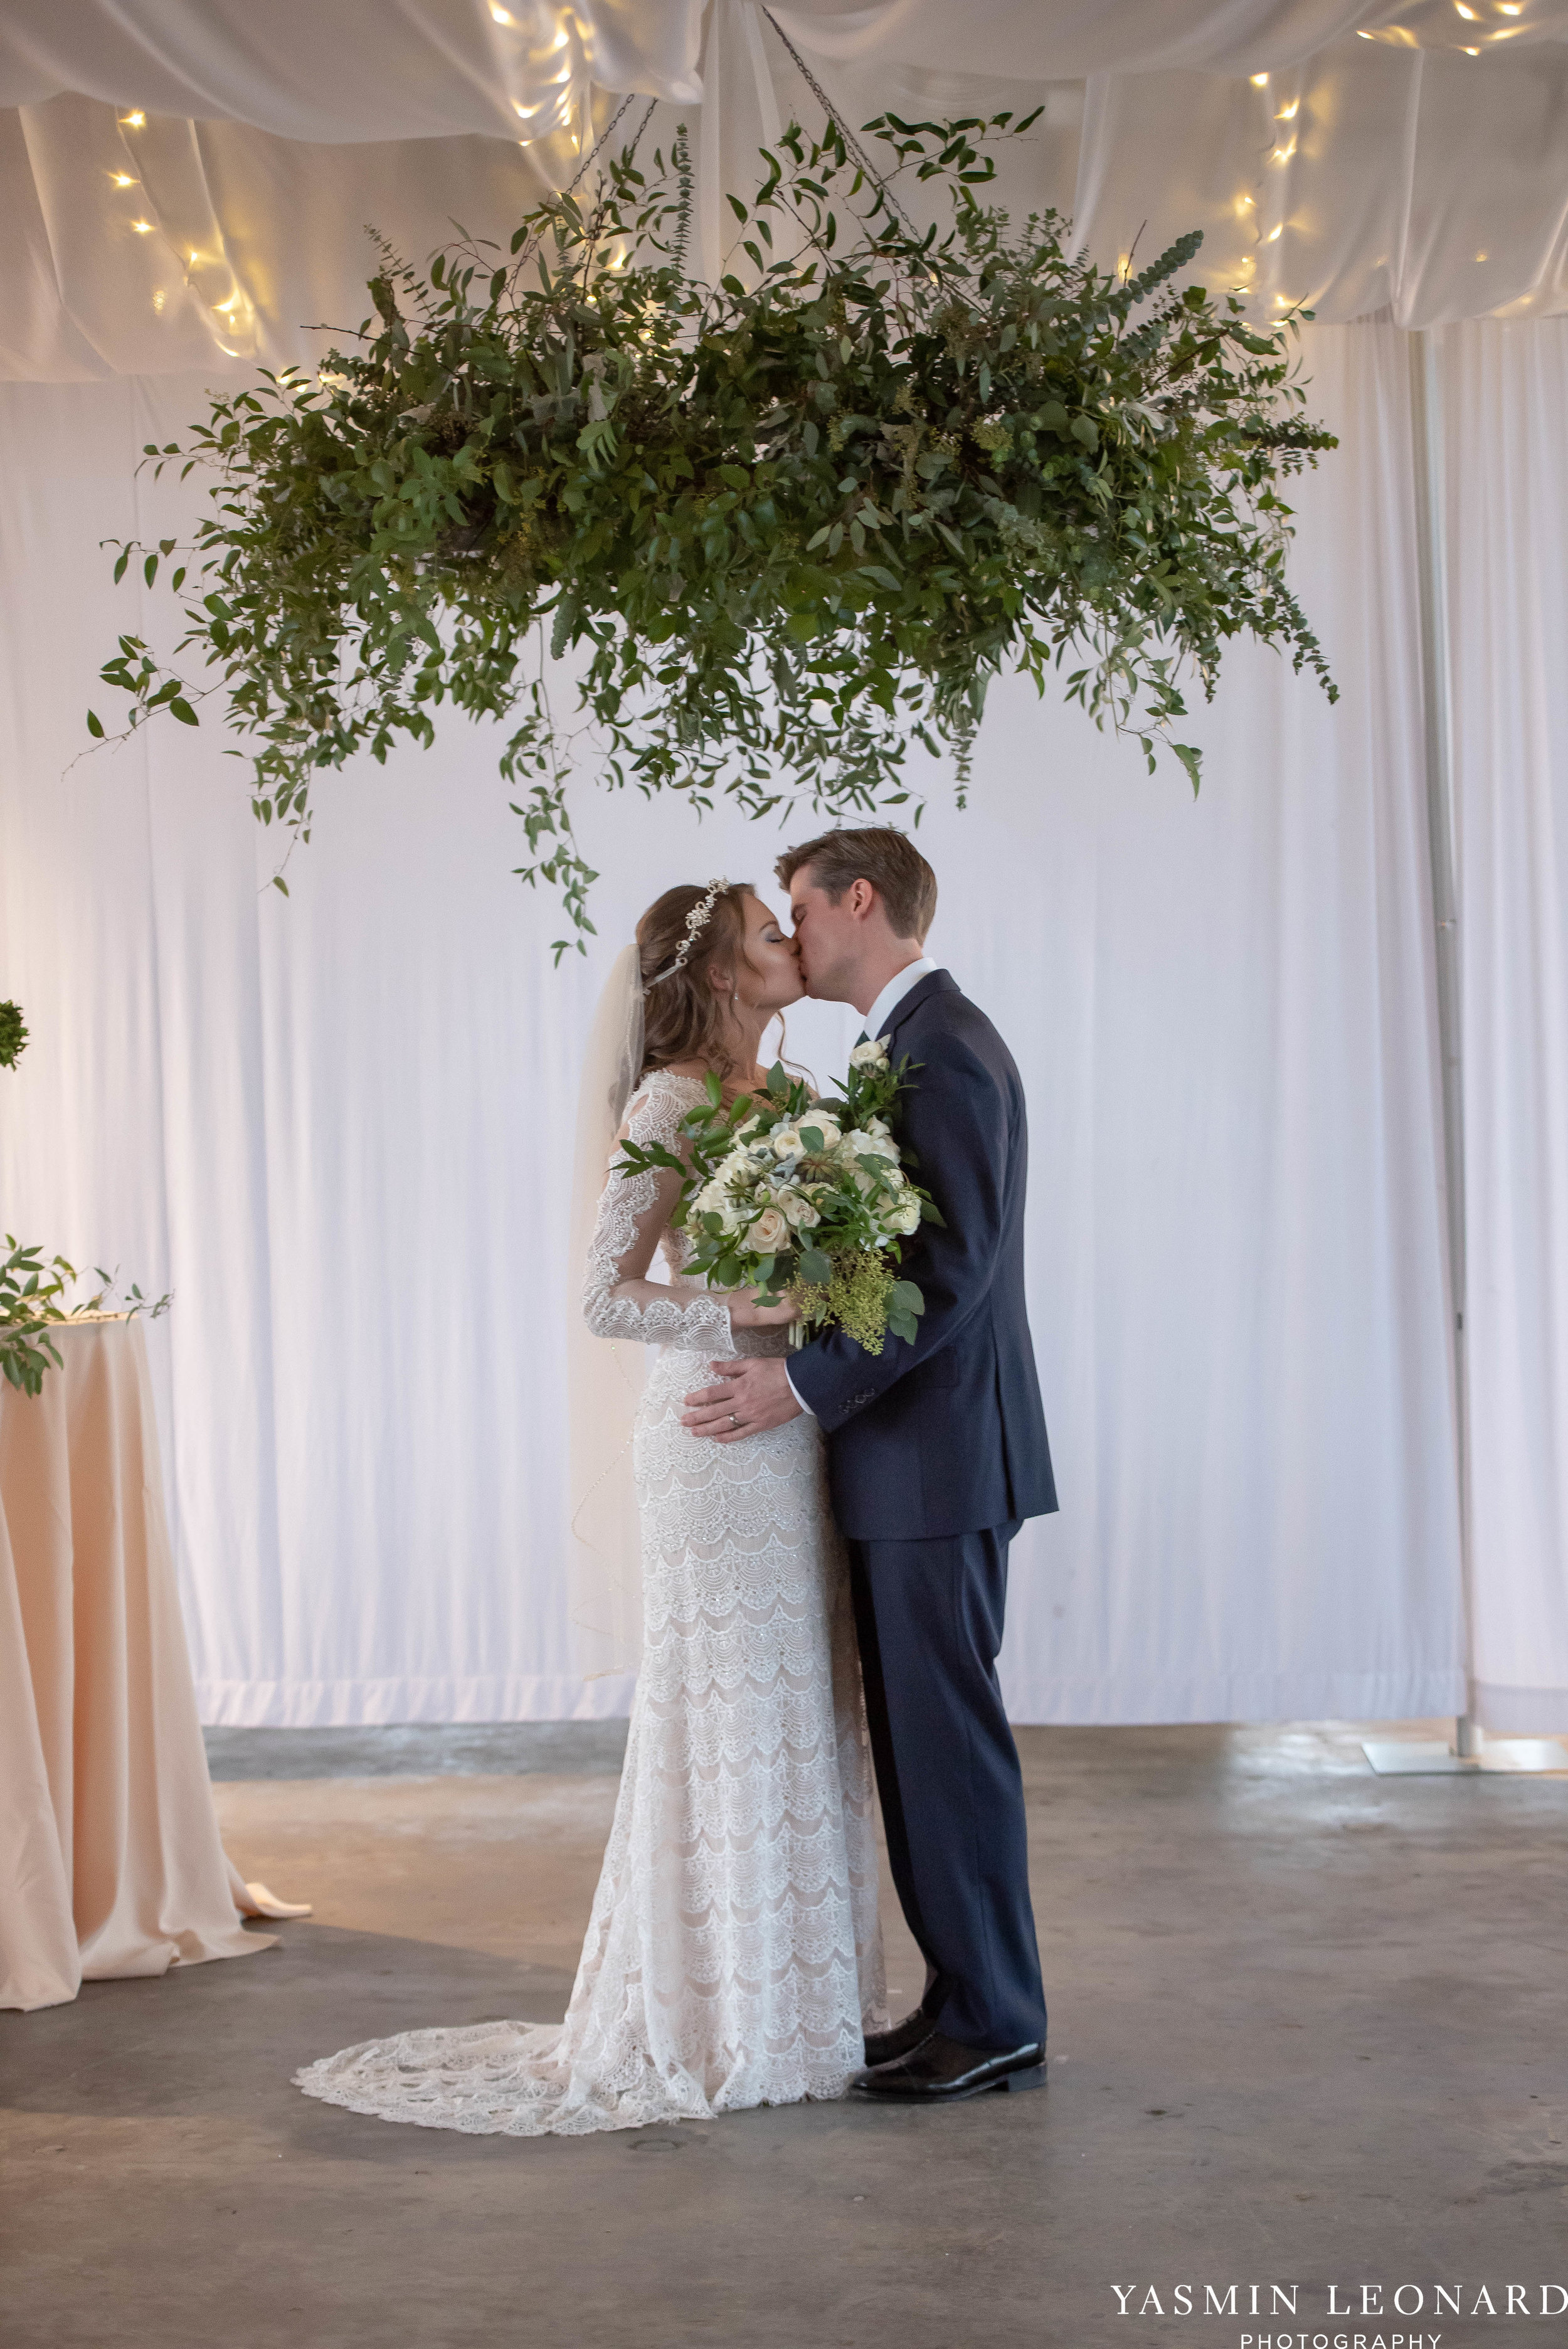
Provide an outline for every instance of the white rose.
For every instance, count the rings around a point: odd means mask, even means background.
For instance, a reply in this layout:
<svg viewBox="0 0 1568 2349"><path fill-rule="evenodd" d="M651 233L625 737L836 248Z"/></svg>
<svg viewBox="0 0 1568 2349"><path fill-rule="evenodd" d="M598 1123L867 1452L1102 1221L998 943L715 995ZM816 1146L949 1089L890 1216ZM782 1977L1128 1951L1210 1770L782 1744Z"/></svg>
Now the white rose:
<svg viewBox="0 0 1568 2349"><path fill-rule="evenodd" d="M850 1066L856 1068L869 1068L886 1065L889 1058L886 1040L869 1040L853 1048L850 1056Z"/></svg>
<svg viewBox="0 0 1568 2349"><path fill-rule="evenodd" d="M841 1140L841 1128L835 1121L824 1115L818 1115L805 1121L815 1131L820 1134L823 1153L830 1153L838 1147Z"/></svg>
<svg viewBox="0 0 1568 2349"><path fill-rule="evenodd" d="M761 1253L775 1254L787 1244L789 1235L789 1226L785 1216L777 1206L768 1206L751 1226L748 1237L753 1246Z"/></svg>
<svg viewBox="0 0 1568 2349"><path fill-rule="evenodd" d="M799 1157L804 1152L804 1145L798 1128L791 1125L785 1125L774 1129L770 1137L771 1144L776 1156L780 1159Z"/></svg>
<svg viewBox="0 0 1568 2349"><path fill-rule="evenodd" d="M887 1121L880 1116L873 1115L865 1121L862 1131L869 1137L881 1141L891 1141L892 1130Z"/></svg>
<svg viewBox="0 0 1568 2349"><path fill-rule="evenodd" d="M799 1190L786 1187L778 1193L778 1203L790 1224L798 1229L813 1228L821 1220L819 1212Z"/></svg>
<svg viewBox="0 0 1568 2349"><path fill-rule="evenodd" d="M918 1228L921 1219L920 1201L912 1195L906 1197L897 1206L888 1211L885 1220L894 1232L906 1236L912 1234Z"/></svg>

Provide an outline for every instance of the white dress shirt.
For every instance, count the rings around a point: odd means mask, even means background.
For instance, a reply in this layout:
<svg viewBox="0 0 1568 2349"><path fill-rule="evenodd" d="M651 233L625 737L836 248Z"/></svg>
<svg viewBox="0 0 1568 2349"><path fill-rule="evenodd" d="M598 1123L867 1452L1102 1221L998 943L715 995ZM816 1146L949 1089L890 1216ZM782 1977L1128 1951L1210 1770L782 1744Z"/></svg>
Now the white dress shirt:
<svg viewBox="0 0 1568 2349"><path fill-rule="evenodd" d="M873 1041L880 1038L899 1002L923 978L940 967L933 957L922 956L902 968L882 988L865 1016L865 1036ZM786 1365L786 1376L791 1391L804 1415L814 1415L798 1391Z"/></svg>
<svg viewBox="0 0 1568 2349"><path fill-rule="evenodd" d="M903 968L889 981L877 997L865 1018L865 1036L873 1041L881 1037L896 1006L920 980L940 968L934 957L922 956Z"/></svg>

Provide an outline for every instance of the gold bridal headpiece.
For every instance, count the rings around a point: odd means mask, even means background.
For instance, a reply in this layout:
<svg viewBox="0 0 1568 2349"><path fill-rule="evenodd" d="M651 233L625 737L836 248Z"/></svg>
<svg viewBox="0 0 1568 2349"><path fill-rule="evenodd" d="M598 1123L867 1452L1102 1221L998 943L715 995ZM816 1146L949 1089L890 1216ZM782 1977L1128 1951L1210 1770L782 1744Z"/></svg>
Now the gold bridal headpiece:
<svg viewBox="0 0 1568 2349"><path fill-rule="evenodd" d="M684 967L695 946L698 936L709 919L717 898L729 885L726 880L717 879L710 882L706 895L689 912L686 920L686 935L672 962L645 983L645 994L663 980L679 972Z"/></svg>

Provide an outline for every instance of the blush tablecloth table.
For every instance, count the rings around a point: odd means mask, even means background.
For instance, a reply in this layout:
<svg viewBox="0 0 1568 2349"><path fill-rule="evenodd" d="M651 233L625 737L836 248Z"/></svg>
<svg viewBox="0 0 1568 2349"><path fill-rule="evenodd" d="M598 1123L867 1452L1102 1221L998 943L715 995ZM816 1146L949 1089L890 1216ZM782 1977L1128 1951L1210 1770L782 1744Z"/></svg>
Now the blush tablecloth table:
<svg viewBox="0 0 1568 2349"><path fill-rule="evenodd" d="M83 1980L160 1975L171 1966L256 1953L276 1939L242 1930L240 1916L262 1912L222 1850L164 1516L155 1413L140 1322L108 1317L53 1330L64 1368L48 1370L37 1398L0 1383L0 2007L35 2009L73 2000Z"/></svg>

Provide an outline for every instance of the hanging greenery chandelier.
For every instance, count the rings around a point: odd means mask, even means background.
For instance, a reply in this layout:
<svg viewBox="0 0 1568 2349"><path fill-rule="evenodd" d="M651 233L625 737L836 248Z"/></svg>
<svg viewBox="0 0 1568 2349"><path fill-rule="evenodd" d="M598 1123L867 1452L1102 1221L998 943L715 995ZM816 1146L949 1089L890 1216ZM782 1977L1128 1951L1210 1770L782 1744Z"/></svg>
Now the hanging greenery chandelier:
<svg viewBox="0 0 1568 2349"><path fill-rule="evenodd" d="M952 754L962 791L989 679L1015 666L1136 738L1151 765L1162 738L1198 785L1199 752L1174 739L1186 666L1212 696L1223 641L1243 632L1284 649L1335 693L1319 644L1284 576L1292 519L1278 485L1336 442L1305 417L1288 345L1295 319L1259 331L1236 299L1175 284L1202 243L1194 232L1137 274L1106 274L1070 251L1059 215L1013 221L980 193L995 176L985 144L1028 128L1002 114L986 122L869 124L888 160L882 175L836 123L815 143L789 129L749 203L729 196L736 246L714 287L686 271L693 191L684 131L645 175L625 149L590 202L554 197L523 219L507 263L467 240L418 273L385 251L371 318L314 378L291 371L213 402L208 419L148 459L218 475L191 552L121 544L116 577L139 554L149 585L165 564L187 626L170 667L129 635L101 675L130 695L132 728L160 709L191 724L205 692L252 745L256 815L308 839L316 771L407 738L428 745L443 704L510 728L500 762L529 837L523 877L556 885L582 937L591 873L573 844L565 789L579 766L610 786L676 791L706 807L725 792L756 815L799 797L838 817L919 802L912 751ZM913 178L947 198L946 227L911 225L897 184ZM194 688L181 672L198 655L208 678Z"/></svg>

